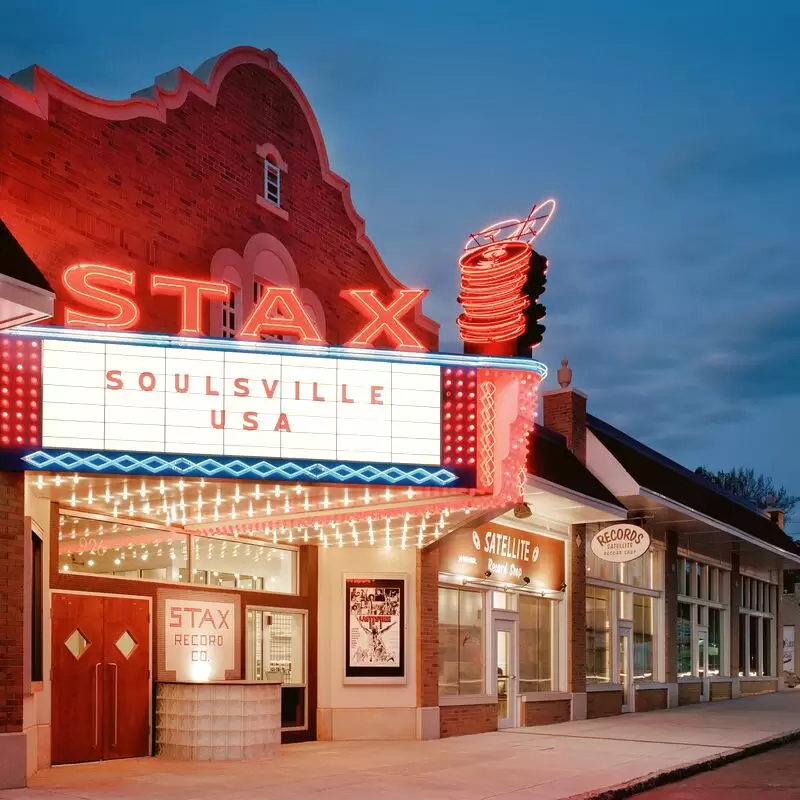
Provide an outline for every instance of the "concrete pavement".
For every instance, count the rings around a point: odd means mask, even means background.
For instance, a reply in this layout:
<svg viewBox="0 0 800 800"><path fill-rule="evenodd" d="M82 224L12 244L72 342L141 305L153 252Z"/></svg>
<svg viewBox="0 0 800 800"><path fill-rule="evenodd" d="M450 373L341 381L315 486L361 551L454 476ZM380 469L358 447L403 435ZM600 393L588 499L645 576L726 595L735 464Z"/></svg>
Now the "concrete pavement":
<svg viewBox="0 0 800 800"><path fill-rule="evenodd" d="M349 800L358 796L378 800L489 800L561 800L565 798L602 796L605 790L619 787L605 797L620 796L620 788L646 781L656 773L684 770L705 761L734 757L744 749L779 737L800 736L800 691L662 711L426 742L321 742L284 746L279 757L270 761L237 763L171 763L152 758L53 768L35 775L28 789L0 792L1 800L162 800L244 800L256 797L262 800Z"/></svg>

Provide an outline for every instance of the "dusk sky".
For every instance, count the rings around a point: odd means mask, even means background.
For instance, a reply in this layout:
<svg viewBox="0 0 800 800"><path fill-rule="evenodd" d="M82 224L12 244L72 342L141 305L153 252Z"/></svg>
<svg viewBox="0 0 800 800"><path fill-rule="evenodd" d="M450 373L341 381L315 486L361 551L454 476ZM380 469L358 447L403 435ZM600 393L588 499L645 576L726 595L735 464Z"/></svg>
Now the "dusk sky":
<svg viewBox="0 0 800 800"><path fill-rule="evenodd" d="M753 466L800 495L800 224L800 4L795 0L696 2L434 2L427 0L370 2L141 0L134 4L89 0L5 0L0 35L0 75L37 63L85 92L118 99L152 83L155 75L180 65L191 71L212 55L241 44L273 49L306 92L322 126L334 170L351 182L356 207L389 268L407 283L432 288L425 310L443 324L443 346L455 347L459 251L468 233L502 217L524 215L533 202L553 195L560 211L537 247L550 258L545 342L535 354L551 368L550 387L561 358L568 358L592 412L691 468Z"/></svg>

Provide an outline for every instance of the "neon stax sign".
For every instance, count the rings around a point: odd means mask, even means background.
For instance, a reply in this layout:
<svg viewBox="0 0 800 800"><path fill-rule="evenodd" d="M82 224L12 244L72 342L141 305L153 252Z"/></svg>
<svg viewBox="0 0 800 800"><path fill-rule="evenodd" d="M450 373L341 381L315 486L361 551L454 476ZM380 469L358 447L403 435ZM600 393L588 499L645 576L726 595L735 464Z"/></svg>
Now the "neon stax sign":
<svg viewBox="0 0 800 800"><path fill-rule="evenodd" d="M141 310L135 298L137 276L134 271L97 264L75 264L66 269L63 275L63 283L72 299L80 303L84 308L76 308L68 303L64 315L65 325L118 331L136 329L141 316ZM340 292L341 297L355 307L364 318L364 325L345 345L368 348L383 333L398 350L423 352L427 349L402 320L422 301L428 290L416 289L398 289L387 305L371 289L348 289ZM294 288L269 286L237 333L237 338L256 340L265 335L288 335L296 338L299 343L319 345L326 344L317 326L300 301ZM230 284L171 275L151 274L149 288L151 296L168 295L178 299L181 335L203 335L203 309L209 301L223 302L231 298Z"/></svg>

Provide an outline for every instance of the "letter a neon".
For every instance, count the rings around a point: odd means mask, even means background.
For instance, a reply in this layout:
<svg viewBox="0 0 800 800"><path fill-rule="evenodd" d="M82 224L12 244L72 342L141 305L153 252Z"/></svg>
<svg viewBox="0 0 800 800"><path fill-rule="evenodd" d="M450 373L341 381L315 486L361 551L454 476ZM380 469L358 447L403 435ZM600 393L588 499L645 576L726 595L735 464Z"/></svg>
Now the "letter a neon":
<svg viewBox="0 0 800 800"><path fill-rule="evenodd" d="M257 306L255 307L237 336L246 339L256 339L265 334L286 334L297 337L300 343L309 344L326 344L292 287L267 287Z"/></svg>

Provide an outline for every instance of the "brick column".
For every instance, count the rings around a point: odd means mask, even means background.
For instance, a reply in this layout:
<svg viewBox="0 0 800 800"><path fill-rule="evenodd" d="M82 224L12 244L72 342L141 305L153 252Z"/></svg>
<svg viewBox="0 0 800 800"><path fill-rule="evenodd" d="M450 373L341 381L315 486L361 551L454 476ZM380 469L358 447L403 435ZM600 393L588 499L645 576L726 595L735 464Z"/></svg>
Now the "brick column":
<svg viewBox="0 0 800 800"><path fill-rule="evenodd" d="M739 629L739 609L741 593L740 558L738 552L733 552L731 557L730 593L729 604L729 667L732 680L732 697L739 697L740 652Z"/></svg>
<svg viewBox="0 0 800 800"><path fill-rule="evenodd" d="M24 597L24 473L0 473L0 733L22 732L23 722L23 699Z"/></svg>
<svg viewBox="0 0 800 800"><path fill-rule="evenodd" d="M438 547L434 546L417 551L416 586L417 671L417 738L424 739L439 738L438 661L439 655L438 624L438 589L439 555Z"/></svg>
<svg viewBox="0 0 800 800"><path fill-rule="evenodd" d="M585 718L586 666L586 567L587 525L577 524L570 527L570 543L568 583L567 592L569 607L569 616L567 628L568 643L567 647L568 675L567 690L572 693L584 696L583 714L580 714L573 697L573 718Z"/></svg>

